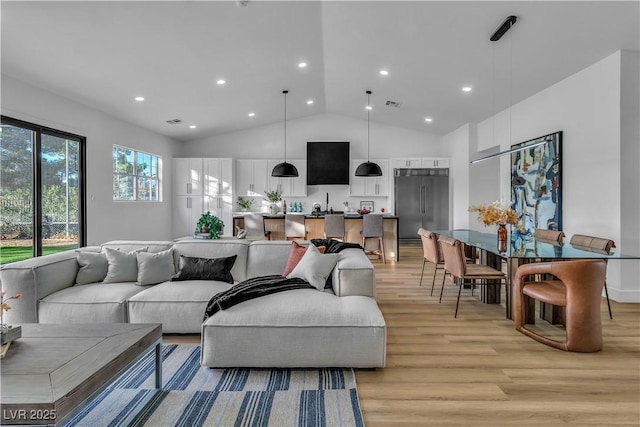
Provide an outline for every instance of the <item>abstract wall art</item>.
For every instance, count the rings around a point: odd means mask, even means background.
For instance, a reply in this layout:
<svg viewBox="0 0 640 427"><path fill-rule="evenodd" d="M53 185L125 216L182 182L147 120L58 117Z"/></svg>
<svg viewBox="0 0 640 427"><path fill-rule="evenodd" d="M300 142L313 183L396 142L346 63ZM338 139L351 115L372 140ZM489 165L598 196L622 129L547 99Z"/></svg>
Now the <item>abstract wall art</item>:
<svg viewBox="0 0 640 427"><path fill-rule="evenodd" d="M562 140L562 131L551 134L513 145L512 148L527 146L532 147L523 150L511 153L511 200L512 208L517 212L521 225L525 231L512 230L512 241L526 239L532 235L535 229L562 230L562 158L561 154Z"/></svg>

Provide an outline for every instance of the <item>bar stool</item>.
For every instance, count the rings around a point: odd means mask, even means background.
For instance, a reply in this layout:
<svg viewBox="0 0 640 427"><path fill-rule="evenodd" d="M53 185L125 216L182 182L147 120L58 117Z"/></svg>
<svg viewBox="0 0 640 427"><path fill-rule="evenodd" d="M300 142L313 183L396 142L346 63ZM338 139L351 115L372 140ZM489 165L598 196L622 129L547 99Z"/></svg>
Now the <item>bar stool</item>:
<svg viewBox="0 0 640 427"><path fill-rule="evenodd" d="M300 238L306 241L307 232L305 226L305 219L304 215L290 214L285 214L285 239L294 238Z"/></svg>
<svg viewBox="0 0 640 427"><path fill-rule="evenodd" d="M368 253L375 254L382 257L383 263L386 263L386 259L383 240L383 215L379 214L365 214L362 219L363 223L362 236L362 247L365 248L366 240L368 238L378 238L378 249L368 252Z"/></svg>
<svg viewBox="0 0 640 427"><path fill-rule="evenodd" d="M271 231L266 231L265 225L264 218L262 214L246 214L244 217L244 227L246 231L246 237L251 238L260 238L264 239L266 237L269 241L271 238Z"/></svg>
<svg viewBox="0 0 640 427"><path fill-rule="evenodd" d="M343 214L326 214L324 220L324 239L332 238L337 240L344 241L345 233L345 218Z"/></svg>

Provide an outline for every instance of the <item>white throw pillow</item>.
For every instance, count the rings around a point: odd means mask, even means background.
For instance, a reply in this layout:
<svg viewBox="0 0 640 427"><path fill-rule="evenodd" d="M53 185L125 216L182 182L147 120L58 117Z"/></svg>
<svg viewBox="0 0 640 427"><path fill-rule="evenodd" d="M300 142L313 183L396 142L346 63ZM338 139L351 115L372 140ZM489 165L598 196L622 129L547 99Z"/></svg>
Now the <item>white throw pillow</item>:
<svg viewBox="0 0 640 427"><path fill-rule="evenodd" d="M307 281L319 290L323 290L327 279L335 266L340 256L340 253L323 254L313 245L309 245L303 257L291 273L286 278L301 278Z"/></svg>
<svg viewBox="0 0 640 427"><path fill-rule="evenodd" d="M103 283L130 282L136 282L138 274L137 259L136 252L145 252L149 249L147 247L128 252L124 252L109 248L102 248L108 262L108 271Z"/></svg>
<svg viewBox="0 0 640 427"><path fill-rule="evenodd" d="M151 285L161 283L170 280L175 273L175 267L173 255L173 248L161 252L155 253L139 252L136 254L137 258L137 285Z"/></svg>
<svg viewBox="0 0 640 427"><path fill-rule="evenodd" d="M106 256L101 253L80 251L78 252L77 261L80 267L76 277L76 285L84 285L97 282L100 282L104 280L108 271L108 262Z"/></svg>

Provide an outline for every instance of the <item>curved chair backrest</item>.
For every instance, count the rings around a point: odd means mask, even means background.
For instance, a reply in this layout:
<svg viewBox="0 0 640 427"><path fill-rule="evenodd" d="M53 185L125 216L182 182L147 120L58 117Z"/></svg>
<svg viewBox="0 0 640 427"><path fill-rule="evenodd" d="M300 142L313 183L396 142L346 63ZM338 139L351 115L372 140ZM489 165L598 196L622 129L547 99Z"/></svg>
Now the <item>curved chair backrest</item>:
<svg viewBox="0 0 640 427"><path fill-rule="evenodd" d="M424 258L428 261L437 264L443 263L441 252L439 249L438 238L437 234L422 228L418 228L418 235L420 235L421 240L424 254Z"/></svg>
<svg viewBox="0 0 640 427"><path fill-rule="evenodd" d="M451 274L456 277L461 278L466 275L466 261L462 244L459 240L445 236L440 236L439 239L441 246L444 259L445 269Z"/></svg>
<svg viewBox="0 0 640 427"><path fill-rule="evenodd" d="M544 240L548 241L555 242L561 245L565 236L564 232L556 230L540 229L534 229L533 237L539 240Z"/></svg>
<svg viewBox="0 0 640 427"><path fill-rule="evenodd" d="M590 249L594 249L609 252L611 248L616 247L614 241L610 239L596 237L578 234L574 234L571 238L570 242L572 245L585 247Z"/></svg>
<svg viewBox="0 0 640 427"><path fill-rule="evenodd" d="M345 235L345 218L343 214L326 214L324 220L324 232L325 238L329 238L334 237L338 238L343 239Z"/></svg>
<svg viewBox="0 0 640 427"><path fill-rule="evenodd" d="M362 220L363 218L363 223L362 236L366 238L371 237L383 237L383 215L379 214L364 214Z"/></svg>
<svg viewBox="0 0 640 427"><path fill-rule="evenodd" d="M251 213L244 216L244 227L246 231L248 237L265 237L265 230L264 219L262 214L255 214Z"/></svg>
<svg viewBox="0 0 640 427"><path fill-rule="evenodd" d="M304 215L290 214L285 214L285 237L295 237L306 238L305 219Z"/></svg>

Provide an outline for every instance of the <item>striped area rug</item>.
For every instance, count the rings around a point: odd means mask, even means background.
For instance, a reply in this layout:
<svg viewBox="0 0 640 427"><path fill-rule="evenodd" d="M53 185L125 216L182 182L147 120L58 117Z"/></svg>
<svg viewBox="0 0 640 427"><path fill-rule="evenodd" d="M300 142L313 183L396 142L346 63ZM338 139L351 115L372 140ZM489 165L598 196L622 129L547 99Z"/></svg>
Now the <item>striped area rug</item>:
<svg viewBox="0 0 640 427"><path fill-rule="evenodd" d="M192 427L201 426L275 426L279 427L294 426L364 426L355 383L355 375L352 369L210 369L200 365L200 346L166 345L162 348L163 366L163 390L154 390L154 370L155 360L152 352L136 364L65 424L65 426L151 426L155 427L176 426Z"/></svg>

